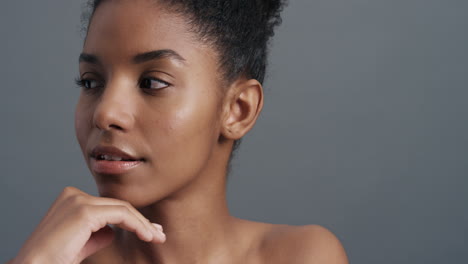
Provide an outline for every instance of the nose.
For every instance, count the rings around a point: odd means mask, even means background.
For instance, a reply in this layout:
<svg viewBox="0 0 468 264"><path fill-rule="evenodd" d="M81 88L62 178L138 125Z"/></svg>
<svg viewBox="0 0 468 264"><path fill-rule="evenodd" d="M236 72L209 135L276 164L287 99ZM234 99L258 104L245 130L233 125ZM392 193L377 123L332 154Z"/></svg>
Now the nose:
<svg viewBox="0 0 468 264"><path fill-rule="evenodd" d="M129 89L122 86L113 85L109 83L102 92L99 98L94 112L93 119L94 124L98 129L107 131L113 129L121 131L128 131L132 129L135 121L134 116L134 100Z"/></svg>

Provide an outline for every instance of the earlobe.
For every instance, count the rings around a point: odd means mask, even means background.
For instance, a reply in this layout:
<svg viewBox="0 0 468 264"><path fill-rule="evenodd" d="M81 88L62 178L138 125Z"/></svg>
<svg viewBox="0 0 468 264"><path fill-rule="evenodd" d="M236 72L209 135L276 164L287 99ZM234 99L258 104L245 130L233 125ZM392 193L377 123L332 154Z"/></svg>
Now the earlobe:
<svg viewBox="0 0 468 264"><path fill-rule="evenodd" d="M263 107L263 89L261 84L255 79L248 80L236 81L229 90L224 105L224 117L222 125L222 130L221 132L224 138L235 140L242 138L254 125Z"/></svg>

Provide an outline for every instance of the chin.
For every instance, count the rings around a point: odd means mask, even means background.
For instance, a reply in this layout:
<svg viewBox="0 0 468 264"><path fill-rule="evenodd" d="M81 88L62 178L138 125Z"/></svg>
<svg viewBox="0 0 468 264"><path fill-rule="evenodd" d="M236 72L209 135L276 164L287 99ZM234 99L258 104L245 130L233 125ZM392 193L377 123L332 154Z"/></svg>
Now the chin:
<svg viewBox="0 0 468 264"><path fill-rule="evenodd" d="M142 208L152 204L156 202L163 197L157 197L157 190L143 190L140 188L130 186L121 184L109 183L105 184L98 184L98 188L99 194L102 197L112 198L129 202L133 206L136 208Z"/></svg>

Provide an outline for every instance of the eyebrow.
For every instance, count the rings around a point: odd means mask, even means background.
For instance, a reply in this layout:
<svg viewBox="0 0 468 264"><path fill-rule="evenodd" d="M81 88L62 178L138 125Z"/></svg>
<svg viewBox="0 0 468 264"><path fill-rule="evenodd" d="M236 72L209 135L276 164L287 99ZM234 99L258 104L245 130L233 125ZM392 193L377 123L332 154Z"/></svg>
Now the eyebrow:
<svg viewBox="0 0 468 264"><path fill-rule="evenodd" d="M185 59L175 51L170 49L164 49L160 50L156 50L142 53L135 55L132 59L133 64L139 64L153 60L159 60L157 59L167 58L175 60L181 62L185 64ZM98 56L91 54L85 53L81 53L79 57L79 62L86 62L92 64L101 64L100 60L99 60Z"/></svg>
<svg viewBox="0 0 468 264"><path fill-rule="evenodd" d="M97 56L90 54L85 53L81 53L79 57L79 62L86 62L92 64L100 64L100 62Z"/></svg>

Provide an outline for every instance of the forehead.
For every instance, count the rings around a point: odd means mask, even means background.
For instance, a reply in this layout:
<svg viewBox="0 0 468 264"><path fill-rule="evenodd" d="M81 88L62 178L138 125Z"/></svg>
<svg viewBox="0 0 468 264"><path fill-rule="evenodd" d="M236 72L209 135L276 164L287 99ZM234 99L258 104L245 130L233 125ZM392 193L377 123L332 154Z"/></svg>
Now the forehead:
<svg viewBox="0 0 468 264"><path fill-rule="evenodd" d="M182 15L169 12L164 6L153 0L135 0L131 1L117 0L109 0L102 3L96 10L90 23L85 43L83 49L84 53L95 54L108 60L112 59L119 60L127 60L137 54L153 50L157 50L170 49L175 51L183 57L189 65L193 61L200 62L201 58L204 62L213 63L216 58L214 50L197 39L196 34L190 31L190 27Z"/></svg>

